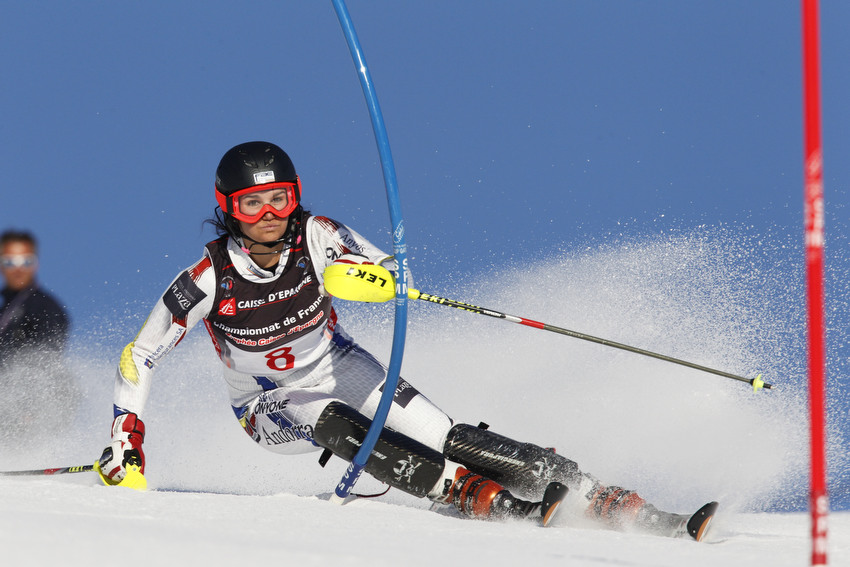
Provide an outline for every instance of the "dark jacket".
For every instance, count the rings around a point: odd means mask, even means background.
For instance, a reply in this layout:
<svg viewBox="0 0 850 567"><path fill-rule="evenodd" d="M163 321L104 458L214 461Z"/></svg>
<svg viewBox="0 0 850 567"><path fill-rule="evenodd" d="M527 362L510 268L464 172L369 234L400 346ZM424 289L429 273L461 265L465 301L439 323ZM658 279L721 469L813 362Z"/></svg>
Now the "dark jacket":
<svg viewBox="0 0 850 567"><path fill-rule="evenodd" d="M0 363L6 361L14 354L31 349L49 351L56 353L63 351L68 340L70 323L69 318L63 307L47 292L37 287L32 287L18 291L5 288L1 291L3 301L0 311Z"/></svg>

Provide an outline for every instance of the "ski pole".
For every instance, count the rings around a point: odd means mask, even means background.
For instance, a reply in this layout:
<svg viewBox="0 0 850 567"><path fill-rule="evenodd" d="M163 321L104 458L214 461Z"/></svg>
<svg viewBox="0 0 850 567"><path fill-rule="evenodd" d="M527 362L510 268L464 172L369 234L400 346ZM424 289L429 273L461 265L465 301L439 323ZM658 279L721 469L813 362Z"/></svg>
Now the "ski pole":
<svg viewBox="0 0 850 567"><path fill-rule="evenodd" d="M124 478L120 481L113 481L107 478L101 473L98 461L91 465L80 465L76 466L29 470L11 471L0 471L0 476L48 476L62 474L89 472L97 472L104 484L112 486L121 486L143 491L147 489L147 480L136 465L127 465Z"/></svg>
<svg viewBox="0 0 850 567"><path fill-rule="evenodd" d="M410 288L407 293L411 299L426 301L504 320L543 330L549 331L673 363L720 376L749 383L755 392L761 388L771 389L772 385L763 381L760 375L752 379L628 345L555 326L454 300L433 295ZM386 302L394 297L394 282L393 275L383 267L376 265L352 265L336 264L324 269L324 287L331 295L347 300L369 302Z"/></svg>
<svg viewBox="0 0 850 567"><path fill-rule="evenodd" d="M95 471L95 465L81 465L75 466L54 468L30 470L12 471L0 471L0 476L28 476L51 475L86 472Z"/></svg>

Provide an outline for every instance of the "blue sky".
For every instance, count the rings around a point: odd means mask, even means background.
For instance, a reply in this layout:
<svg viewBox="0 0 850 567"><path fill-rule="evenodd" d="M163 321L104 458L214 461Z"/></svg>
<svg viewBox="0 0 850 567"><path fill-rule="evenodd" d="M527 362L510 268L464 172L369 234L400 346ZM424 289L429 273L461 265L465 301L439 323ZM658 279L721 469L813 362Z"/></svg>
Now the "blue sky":
<svg viewBox="0 0 850 567"><path fill-rule="evenodd" d="M395 158L412 268L421 288L438 293L444 280L471 277L566 250L579 250L640 236L673 234L706 226L734 226L742 235L788 252L779 258L792 273L802 273L802 129L799 3L768 0L705 2L657 1L408 2L351 0L348 5L377 89ZM4 4L0 21L0 141L1 226L31 229L42 240L42 282L70 306L78 337L105 331L93 328L109 320L115 329L135 328L172 277L198 257L212 233L200 223L213 212L213 173L221 155L236 143L258 139L274 140L291 154L304 186L304 203L313 211L344 221L389 251L388 215L379 159L364 99L331 2L254 1L241 3L199 0L173 3L92 2L21 2ZM850 75L848 71L850 4L830 0L821 4L823 115L830 307L835 363L846 368L846 297L850 148Z"/></svg>
<svg viewBox="0 0 850 567"><path fill-rule="evenodd" d="M758 232L776 226L793 234L802 224L802 163L799 5L770 2L353 2L349 5L378 91L397 168L414 270L423 277L439 277L496 255L507 260L633 231L659 231L702 224L743 223ZM43 280L70 304L80 320L112 292L154 295L176 271L195 259L212 233L199 227L213 207L211 188L216 161L231 145L253 139L275 140L291 154L304 183L304 200L314 211L343 220L388 249L386 204L378 156L360 87L330 2L184 2L162 6L121 2L31 3L4 6L2 32L2 169L5 200L0 225L30 228L43 240ZM846 244L848 91L846 23L850 7L829 1L822 8L825 176L829 235Z"/></svg>
<svg viewBox="0 0 850 567"><path fill-rule="evenodd" d="M799 5L769 1L704 3L684 2L352 2L348 4L378 91L395 161L416 281L438 284L446 277L642 234L736 223L747 233L797 246L802 240L802 121ZM164 6L123 2L19 2L3 7L0 62L3 78L0 171L4 197L0 225L32 229L43 242L42 281L68 303L78 324L130 300L146 306L179 270L196 259L212 233L200 223L213 211L213 172L223 151L244 140L269 139L289 151L303 180L306 206L347 223L389 250L387 207L378 154L362 93L331 2L254 2L238 6L229 2L182 2ZM828 249L831 269L846 273L848 178L850 75L846 71L850 40L843 32L850 10L844 3L826 2L822 8L823 112ZM802 256L792 249L787 261L801 271Z"/></svg>
<svg viewBox="0 0 850 567"><path fill-rule="evenodd" d="M413 250L439 239L446 252L428 258L427 271L442 258L449 263L523 240L539 247L614 230L624 222L665 220L685 224L737 220L794 226L801 221L801 177L799 8L795 3L778 10L775 2L705 4L670 2L446 2L412 3L352 1L349 6L377 87L394 153ZM94 280L129 283L140 266L157 279L194 258L205 239L196 226L213 205L208 190L218 157L236 142L261 138L274 140L291 152L305 184L305 199L314 210L346 220L380 241L386 214L380 168L362 95L330 2L179 3L168 8L128 3L84 2L73 6L34 2L4 7L2 71L7 80L2 92L3 182L8 199L0 223L32 226L45 242L44 281L73 265ZM850 8L829 2L823 9L824 123L828 209L837 215L847 203L845 156L848 82L842 64L848 41L840 31ZM42 194L51 206L30 218L32 191Z"/></svg>
<svg viewBox="0 0 850 567"><path fill-rule="evenodd" d="M734 225L746 236L789 247L789 270L802 269L802 126L799 4L771 2L401 2L352 0L348 5L377 89L394 154L415 282L438 289L444 280L642 235ZM388 214L379 158L362 92L331 2L212 2L158 4L121 2L29 2L4 5L0 34L0 70L6 79L0 92L3 195L0 226L32 229L42 241L42 281L68 304L80 331L124 308L137 319L176 273L197 258L212 232L200 224L213 210L212 177L221 154L236 143L258 139L272 140L288 150L304 183L304 203L314 211L346 222L389 251ZM847 271L848 140L850 76L846 71L850 40L844 32L850 11L844 3L826 2L822 8L823 122L829 268L840 282Z"/></svg>

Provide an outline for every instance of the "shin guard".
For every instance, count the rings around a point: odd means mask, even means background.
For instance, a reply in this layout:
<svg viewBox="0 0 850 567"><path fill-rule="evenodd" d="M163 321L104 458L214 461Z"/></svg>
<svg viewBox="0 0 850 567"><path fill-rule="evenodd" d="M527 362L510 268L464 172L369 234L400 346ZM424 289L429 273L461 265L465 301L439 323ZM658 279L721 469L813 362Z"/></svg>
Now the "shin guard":
<svg viewBox="0 0 850 567"><path fill-rule="evenodd" d="M417 441L392 430L384 428L364 469L370 475L391 486L418 497L425 497L441 478L445 467L445 458L438 452ZM371 420L350 407L340 402L332 402L324 410L318 420L314 432L314 441L350 463L359 449L371 424Z"/></svg>
<svg viewBox="0 0 850 567"><path fill-rule="evenodd" d="M444 454L447 459L462 464L470 470L490 478L511 490L529 497L540 498L550 482L556 481L569 486L574 486L580 482L582 474L576 463L557 454L552 450L543 448L533 444L517 442L511 439L468 424L457 424L449 431L444 448Z"/></svg>

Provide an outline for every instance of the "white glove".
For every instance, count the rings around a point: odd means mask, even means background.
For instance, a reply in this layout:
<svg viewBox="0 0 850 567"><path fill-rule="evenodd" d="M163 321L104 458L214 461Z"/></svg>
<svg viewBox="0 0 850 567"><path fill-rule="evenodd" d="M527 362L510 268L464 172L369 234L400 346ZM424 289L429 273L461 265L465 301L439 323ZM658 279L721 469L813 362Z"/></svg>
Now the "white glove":
<svg viewBox="0 0 850 567"><path fill-rule="evenodd" d="M143 475L145 466L145 458L142 448L145 432L144 424L135 413L126 413L118 416L114 419L112 427L112 442L104 450L98 464L105 483L112 485L120 483L126 474L126 467L134 465Z"/></svg>

